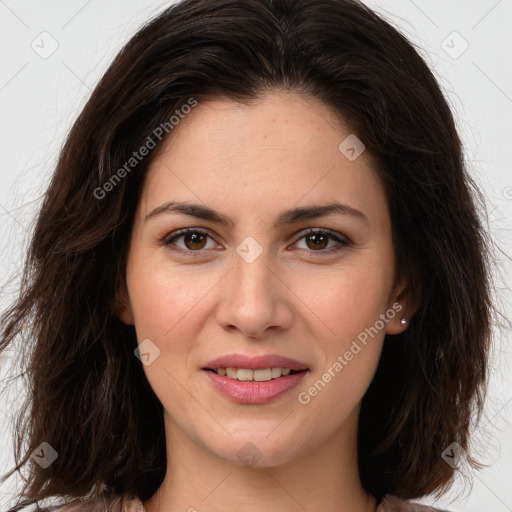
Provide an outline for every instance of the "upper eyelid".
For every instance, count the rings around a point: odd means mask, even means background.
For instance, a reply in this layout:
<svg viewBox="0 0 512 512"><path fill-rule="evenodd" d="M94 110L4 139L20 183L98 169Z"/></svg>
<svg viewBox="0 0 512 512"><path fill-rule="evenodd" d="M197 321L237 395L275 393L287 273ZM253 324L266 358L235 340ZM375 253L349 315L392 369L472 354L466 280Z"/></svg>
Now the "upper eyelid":
<svg viewBox="0 0 512 512"><path fill-rule="evenodd" d="M327 235L343 244L350 244L350 239L344 235L328 228L307 228L297 232L293 235L296 240L292 243L295 243L308 235L318 233ZM162 241L167 244L170 244L171 240L181 237L189 233L199 233L208 236L218 243L210 232L210 231L204 228L183 228L164 237ZM196 251L185 251L188 252L200 252L201 250ZM311 251L314 252L323 252L321 251ZM177 250L183 250L182 248Z"/></svg>

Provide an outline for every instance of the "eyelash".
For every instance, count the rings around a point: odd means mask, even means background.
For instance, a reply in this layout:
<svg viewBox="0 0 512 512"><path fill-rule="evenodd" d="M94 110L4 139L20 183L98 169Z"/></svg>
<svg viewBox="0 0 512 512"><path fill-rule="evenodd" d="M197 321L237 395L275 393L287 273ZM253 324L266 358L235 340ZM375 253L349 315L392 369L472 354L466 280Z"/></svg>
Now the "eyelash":
<svg viewBox="0 0 512 512"><path fill-rule="evenodd" d="M293 243L296 243L306 237L315 234L325 235L338 242L341 246L336 246L329 249L316 250L305 250L309 253L323 255L330 254L338 252L350 244L349 240L340 236L340 235L333 231L322 228L310 228L304 233ZM197 228L186 228L165 237L162 242L167 248L169 250L175 253L179 253L183 255L198 256L204 255L205 249L191 250L186 250L179 248L175 248L171 246L172 242L185 235L191 233L208 236L208 237L212 238L210 234L207 232ZM304 249L300 249L300 251L304 251Z"/></svg>

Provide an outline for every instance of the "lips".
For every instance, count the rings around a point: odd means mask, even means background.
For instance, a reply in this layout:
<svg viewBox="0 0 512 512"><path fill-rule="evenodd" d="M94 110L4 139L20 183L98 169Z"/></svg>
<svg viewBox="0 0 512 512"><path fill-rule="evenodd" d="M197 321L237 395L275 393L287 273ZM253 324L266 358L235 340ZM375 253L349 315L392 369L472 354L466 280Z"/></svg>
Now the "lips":
<svg viewBox="0 0 512 512"><path fill-rule="evenodd" d="M215 388L223 395L237 403L244 404L264 404L276 399L297 385L309 370L306 364L299 361L282 356L272 354L259 356L249 356L241 354L233 354L220 357L206 364L203 370Z"/></svg>
<svg viewBox="0 0 512 512"><path fill-rule="evenodd" d="M250 356L242 354L233 354L220 357L207 363L203 369L217 370L219 368L226 368L249 369L256 370L270 368L289 368L290 370L299 371L308 369L307 365L296 360L282 356L273 354L256 356Z"/></svg>

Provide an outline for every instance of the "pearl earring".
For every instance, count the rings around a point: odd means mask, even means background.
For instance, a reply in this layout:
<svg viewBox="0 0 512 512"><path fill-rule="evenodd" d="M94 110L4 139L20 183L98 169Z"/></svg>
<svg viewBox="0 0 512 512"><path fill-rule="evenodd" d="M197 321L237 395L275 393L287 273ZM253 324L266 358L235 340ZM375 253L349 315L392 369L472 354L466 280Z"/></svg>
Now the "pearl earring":
<svg viewBox="0 0 512 512"><path fill-rule="evenodd" d="M406 325L407 321L407 318L405 314L404 315L400 321L400 323L402 326Z"/></svg>

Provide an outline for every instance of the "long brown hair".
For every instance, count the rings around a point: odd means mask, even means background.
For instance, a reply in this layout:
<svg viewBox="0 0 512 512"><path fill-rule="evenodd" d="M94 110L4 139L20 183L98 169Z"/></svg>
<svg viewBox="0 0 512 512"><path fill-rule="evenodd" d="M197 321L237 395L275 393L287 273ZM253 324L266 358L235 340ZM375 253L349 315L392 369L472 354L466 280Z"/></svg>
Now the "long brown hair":
<svg viewBox="0 0 512 512"><path fill-rule="evenodd" d="M418 307L406 332L386 340L378 370L362 404L359 429L359 469L363 487L378 498L387 493L410 499L447 488L455 470L440 457L444 449L454 441L467 451L471 420L481 413L487 370L492 310L488 239L477 208L482 196L465 168L460 141L449 106L427 65L403 35L359 1L344 0L186 0L172 6L143 26L121 51L102 78L69 133L37 219L28 254L20 295L7 311L1 333L0 350L20 340L25 349L28 401L18 417L16 467L4 477L26 468L29 476L22 495L28 503L52 496L80 497L99 493L106 486L118 494L129 492L145 500L152 495L165 477L166 457L162 408L133 352L137 345L134 327L124 325L114 314L124 281L126 260L134 214L153 151L120 177L119 170L161 125L190 101L219 95L247 103L269 90L287 89L316 98L341 116L373 156L390 205L397 275L407 277L410 292L406 300ZM29 463L32 451L46 441L60 456L46 469Z"/></svg>

